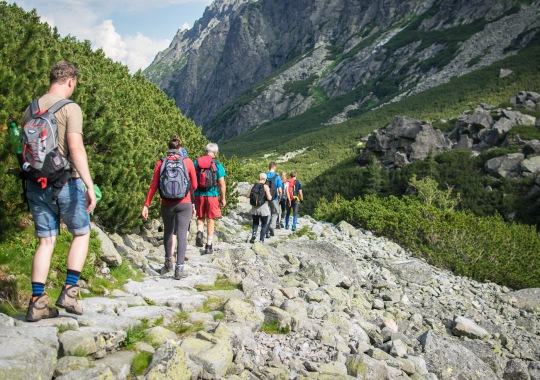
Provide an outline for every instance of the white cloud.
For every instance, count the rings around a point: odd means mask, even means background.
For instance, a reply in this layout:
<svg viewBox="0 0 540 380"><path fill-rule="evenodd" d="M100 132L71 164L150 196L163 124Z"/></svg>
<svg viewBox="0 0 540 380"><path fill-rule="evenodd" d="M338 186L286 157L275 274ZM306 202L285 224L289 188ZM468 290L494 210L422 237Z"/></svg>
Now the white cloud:
<svg viewBox="0 0 540 380"><path fill-rule="evenodd" d="M191 25L187 22L185 22L180 28L180 30L187 30L191 28Z"/></svg>
<svg viewBox="0 0 540 380"><path fill-rule="evenodd" d="M165 48L170 44L170 40L165 39L161 40L154 40L139 33L135 36L128 35L124 37L117 33L113 24L112 20L105 20L96 29L95 37L91 40L93 48L102 48L105 54L110 58L116 61L120 61L128 66L129 70L132 72L145 68L150 64L157 53Z"/></svg>
<svg viewBox="0 0 540 380"><path fill-rule="evenodd" d="M27 10L35 8L43 21L56 28L62 36L72 35L79 40L90 40L94 49L101 48L109 58L127 65L131 72L146 68L150 64L157 53L170 45L170 39L153 39L138 33L134 36L130 35L120 35L116 30L110 15L116 12L130 13L135 12L141 12L149 9L162 8L175 4L202 4L209 5L213 0L71 0L17 0L17 4ZM182 25L181 29L189 29L191 25L187 22Z"/></svg>

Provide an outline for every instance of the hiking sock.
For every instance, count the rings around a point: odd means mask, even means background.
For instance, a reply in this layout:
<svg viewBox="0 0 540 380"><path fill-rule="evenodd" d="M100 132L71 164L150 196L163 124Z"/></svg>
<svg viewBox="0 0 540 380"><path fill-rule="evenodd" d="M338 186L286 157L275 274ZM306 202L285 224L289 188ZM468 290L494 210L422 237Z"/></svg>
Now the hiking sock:
<svg viewBox="0 0 540 380"><path fill-rule="evenodd" d="M288 214L285 218L285 228L288 229L289 227L289 221L290 217Z"/></svg>
<svg viewBox="0 0 540 380"><path fill-rule="evenodd" d="M45 283L33 282L31 283L32 287L32 297L37 297L43 294L45 290Z"/></svg>
<svg viewBox="0 0 540 380"><path fill-rule="evenodd" d="M213 235L208 235L207 238L207 245L210 245L211 247L213 239Z"/></svg>
<svg viewBox="0 0 540 380"><path fill-rule="evenodd" d="M68 268L66 278L65 285L69 285L72 286L76 285L79 279L80 275L81 272L69 269Z"/></svg>
<svg viewBox="0 0 540 380"><path fill-rule="evenodd" d="M204 233L204 224L203 226L199 226L197 227L197 231L200 232Z"/></svg>
<svg viewBox="0 0 540 380"><path fill-rule="evenodd" d="M296 214L293 218L293 222L292 227L293 229L297 229L296 228L298 217Z"/></svg>

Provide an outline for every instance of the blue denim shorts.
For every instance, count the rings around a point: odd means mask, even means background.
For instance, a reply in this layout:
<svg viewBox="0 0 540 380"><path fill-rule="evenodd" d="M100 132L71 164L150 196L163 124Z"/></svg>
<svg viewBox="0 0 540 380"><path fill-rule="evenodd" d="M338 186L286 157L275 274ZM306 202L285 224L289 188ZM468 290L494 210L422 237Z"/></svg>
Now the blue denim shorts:
<svg viewBox="0 0 540 380"><path fill-rule="evenodd" d="M38 237L50 237L58 235L60 219L66 224L69 232L76 236L87 234L90 230L90 218L86 211L86 205L85 190L81 179L72 179L66 183L60 192L58 197L57 204L52 204L52 185L42 189L40 185L31 181L27 181L27 196L35 227L35 235Z"/></svg>

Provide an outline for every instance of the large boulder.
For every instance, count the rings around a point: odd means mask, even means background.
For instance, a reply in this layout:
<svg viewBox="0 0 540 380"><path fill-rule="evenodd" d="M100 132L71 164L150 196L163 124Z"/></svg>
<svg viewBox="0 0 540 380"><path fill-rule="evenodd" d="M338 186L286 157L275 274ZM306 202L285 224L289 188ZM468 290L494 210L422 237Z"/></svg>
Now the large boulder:
<svg viewBox="0 0 540 380"><path fill-rule="evenodd" d="M92 224L92 229L97 232L97 237L101 242L101 254L100 259L106 263L110 266L114 267L122 265L122 259L121 255L117 251L113 242L103 231L103 230L94 224Z"/></svg>
<svg viewBox="0 0 540 380"><path fill-rule="evenodd" d="M524 155L521 153L513 153L501 156L488 160L485 164L485 170L491 175L497 178L515 178L521 175L521 164L524 159Z"/></svg>
<svg viewBox="0 0 540 380"><path fill-rule="evenodd" d="M396 116L390 125L385 128L375 132L369 137L366 143L366 147L360 159L361 164L368 164L374 155L385 167L392 167L399 166L406 163L425 159L432 150L437 155L452 148L452 142L439 130L434 128L431 124L403 116Z"/></svg>
<svg viewBox="0 0 540 380"><path fill-rule="evenodd" d="M145 373L145 379L150 380L168 379L171 380L187 380L191 379L192 372L188 364L188 360L185 350L174 340L169 340L157 349L152 358L152 360Z"/></svg>
<svg viewBox="0 0 540 380"><path fill-rule="evenodd" d="M424 356L429 372L434 373L440 379L480 379L491 380L498 377L489 366L477 357L474 353L458 343L444 338L429 330L420 337L419 339L424 351Z"/></svg>
<svg viewBox="0 0 540 380"><path fill-rule="evenodd" d="M521 164L522 175L528 177L533 177L537 176L540 172L540 156L536 156L528 158L527 158L522 161Z"/></svg>

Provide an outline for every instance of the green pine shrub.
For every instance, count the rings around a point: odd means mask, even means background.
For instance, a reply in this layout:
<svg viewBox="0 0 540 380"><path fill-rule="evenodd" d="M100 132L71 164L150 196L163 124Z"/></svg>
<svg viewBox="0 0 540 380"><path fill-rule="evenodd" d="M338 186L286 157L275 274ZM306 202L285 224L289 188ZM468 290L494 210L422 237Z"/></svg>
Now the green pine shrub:
<svg viewBox="0 0 540 380"><path fill-rule="evenodd" d="M33 99L40 96L48 90L48 77L51 66L59 60L71 61L79 69L78 85L72 97L81 107L83 113L84 139L93 178L102 191L103 197L96 207L95 217L106 229L126 232L141 224L140 212L151 180L156 161L166 153L168 140L174 135L180 136L192 160L203 154L205 146L208 142L194 122L186 118L157 86L149 82L140 71L132 76L126 67L105 57L101 50L92 51L89 41L79 42L72 37L61 38L56 30L41 22L35 11L27 13L17 6L0 2L0 20L3 26L3 32L0 37L0 125L7 124L11 120L21 121L24 110ZM21 195L21 183L18 177L18 162L10 150L8 133L5 126L0 131L0 177L2 184L0 191L0 239L5 239L23 218L27 218L27 206L23 203ZM237 162L233 158L221 160L227 170L228 202L232 207L235 203L235 183L237 179L234 172ZM152 218L159 215L159 196L155 196L150 212Z"/></svg>

